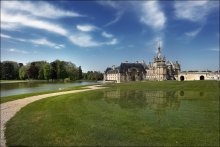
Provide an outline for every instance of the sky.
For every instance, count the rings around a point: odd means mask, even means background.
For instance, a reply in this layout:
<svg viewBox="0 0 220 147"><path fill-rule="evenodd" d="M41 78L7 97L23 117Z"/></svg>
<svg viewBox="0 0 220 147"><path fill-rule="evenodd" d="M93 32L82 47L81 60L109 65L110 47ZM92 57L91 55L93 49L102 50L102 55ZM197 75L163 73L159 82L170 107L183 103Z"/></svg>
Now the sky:
<svg viewBox="0 0 220 147"><path fill-rule="evenodd" d="M158 44L160 44L162 53L169 61L178 61L181 65L181 70L219 70L219 1L208 0L196 1L98 1L63 1L1 1L1 61L10 60L25 64L29 62L43 60L51 62L57 59L72 62L77 66L81 66L84 72L94 70L103 72L106 68L115 65L117 66L126 61L131 62L141 61L143 60L147 63L152 62L157 50Z"/></svg>

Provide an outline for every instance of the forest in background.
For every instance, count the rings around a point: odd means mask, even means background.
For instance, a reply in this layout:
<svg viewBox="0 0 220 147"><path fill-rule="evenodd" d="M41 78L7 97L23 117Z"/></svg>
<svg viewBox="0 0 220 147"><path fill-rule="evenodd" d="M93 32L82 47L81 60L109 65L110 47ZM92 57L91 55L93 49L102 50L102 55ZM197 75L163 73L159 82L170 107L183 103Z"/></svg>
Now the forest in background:
<svg viewBox="0 0 220 147"><path fill-rule="evenodd" d="M50 80L54 81L63 80L61 81L67 80L71 81L80 80L103 80L103 75L101 72L95 71L88 71L87 73L83 73L80 65L78 68L74 63L65 61L58 60L52 61L54 62L49 63L45 61L38 61L30 62L25 65L22 63L18 63L14 61L4 61L0 62L0 70L1 68L0 75L0 79L3 80L32 80Z"/></svg>

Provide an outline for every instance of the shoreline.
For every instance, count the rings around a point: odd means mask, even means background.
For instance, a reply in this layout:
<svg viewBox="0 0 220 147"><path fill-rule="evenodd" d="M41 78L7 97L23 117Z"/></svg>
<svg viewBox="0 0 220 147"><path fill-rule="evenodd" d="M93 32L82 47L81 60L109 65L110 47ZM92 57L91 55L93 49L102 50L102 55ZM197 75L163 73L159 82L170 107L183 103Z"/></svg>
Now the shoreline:
<svg viewBox="0 0 220 147"><path fill-rule="evenodd" d="M62 95L67 94L69 94L81 92L94 90L103 89L107 87L102 87L98 85L93 85L84 87L89 89L85 89L75 90L67 91L52 93L39 95L28 97L21 99L16 100L3 103L0 105L1 111L1 143L1 147L6 147L5 133L4 135L5 131L5 125L20 109L33 102L38 100L50 97Z"/></svg>

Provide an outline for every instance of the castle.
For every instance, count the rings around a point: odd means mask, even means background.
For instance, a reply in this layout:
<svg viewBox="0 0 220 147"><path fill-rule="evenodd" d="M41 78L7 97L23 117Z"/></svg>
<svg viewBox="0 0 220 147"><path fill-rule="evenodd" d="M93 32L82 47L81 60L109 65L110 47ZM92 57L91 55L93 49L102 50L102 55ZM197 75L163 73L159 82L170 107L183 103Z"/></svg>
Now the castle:
<svg viewBox="0 0 220 147"><path fill-rule="evenodd" d="M112 66L111 68L109 67L105 70L104 75L104 80L107 81L114 81L118 83L123 82L133 81L152 80L156 81L171 80L176 80L180 71L180 64L176 61L177 62L166 61L166 59L161 53L161 49L159 45L156 56L154 59L152 63L151 62L147 65L144 61L140 62L133 63L129 63L126 61L125 63L121 63L119 67Z"/></svg>

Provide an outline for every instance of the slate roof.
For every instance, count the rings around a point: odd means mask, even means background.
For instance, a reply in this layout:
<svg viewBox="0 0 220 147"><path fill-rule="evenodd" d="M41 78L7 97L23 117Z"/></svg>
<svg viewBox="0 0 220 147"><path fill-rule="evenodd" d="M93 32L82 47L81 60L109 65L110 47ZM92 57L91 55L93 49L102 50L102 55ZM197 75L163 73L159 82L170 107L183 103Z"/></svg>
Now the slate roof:
<svg viewBox="0 0 220 147"><path fill-rule="evenodd" d="M144 68L143 64L139 63L121 63L121 65L119 67L119 71L120 73L124 73L124 72L128 71L129 68L136 68L140 71L145 72L145 66Z"/></svg>
<svg viewBox="0 0 220 147"><path fill-rule="evenodd" d="M137 69L141 72L146 72L145 69L146 68L148 68L146 64L138 63L121 63L120 66L116 67L115 69L108 67L105 71L105 73L114 74L120 72L120 73L124 73L128 71L128 69L132 68L136 68Z"/></svg>

